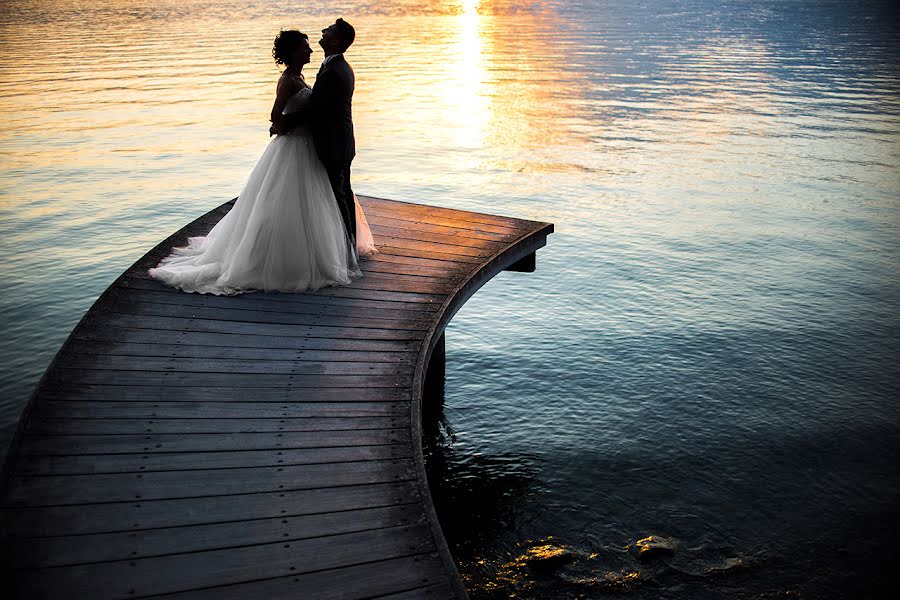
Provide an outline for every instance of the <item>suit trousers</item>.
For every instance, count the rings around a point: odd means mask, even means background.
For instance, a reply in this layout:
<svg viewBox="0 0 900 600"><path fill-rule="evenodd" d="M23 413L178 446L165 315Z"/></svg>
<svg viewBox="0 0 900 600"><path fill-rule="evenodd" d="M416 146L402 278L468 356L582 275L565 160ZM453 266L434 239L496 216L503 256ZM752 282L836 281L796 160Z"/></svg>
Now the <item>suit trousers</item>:
<svg viewBox="0 0 900 600"><path fill-rule="evenodd" d="M350 169L351 161L335 160L322 160L323 164L327 173L336 200L350 240L354 248L356 239L356 214L353 193L350 182Z"/></svg>

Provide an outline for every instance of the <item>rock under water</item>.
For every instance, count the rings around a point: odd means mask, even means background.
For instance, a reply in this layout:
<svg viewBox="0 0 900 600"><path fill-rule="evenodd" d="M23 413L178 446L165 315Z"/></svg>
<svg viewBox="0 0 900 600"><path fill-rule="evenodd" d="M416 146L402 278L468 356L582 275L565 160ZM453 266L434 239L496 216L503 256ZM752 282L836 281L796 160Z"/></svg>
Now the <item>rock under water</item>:
<svg viewBox="0 0 900 600"><path fill-rule="evenodd" d="M541 571L550 571L572 561L574 557L572 552L562 547L550 544L546 544L529 548L525 554L521 557L524 562L530 569Z"/></svg>
<svg viewBox="0 0 900 600"><path fill-rule="evenodd" d="M651 535L644 538L637 540L630 548L633 553L636 554L637 558L642 561L665 555L673 555L676 550L676 544L673 539L655 535Z"/></svg>

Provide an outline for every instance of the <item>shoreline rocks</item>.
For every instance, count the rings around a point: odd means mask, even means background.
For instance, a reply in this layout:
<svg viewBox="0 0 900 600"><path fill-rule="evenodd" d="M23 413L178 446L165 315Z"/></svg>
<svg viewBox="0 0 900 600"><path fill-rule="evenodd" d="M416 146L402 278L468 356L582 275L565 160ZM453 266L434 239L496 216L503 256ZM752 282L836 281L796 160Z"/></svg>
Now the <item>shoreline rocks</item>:
<svg viewBox="0 0 900 600"><path fill-rule="evenodd" d="M574 560L574 556L573 552L563 547L550 544L545 545L530 547L521 558L526 565L532 570L545 572L553 570Z"/></svg>
<svg viewBox="0 0 900 600"><path fill-rule="evenodd" d="M655 535L650 535L635 542L629 548L641 562L662 556L671 556L675 554L677 545L674 539Z"/></svg>

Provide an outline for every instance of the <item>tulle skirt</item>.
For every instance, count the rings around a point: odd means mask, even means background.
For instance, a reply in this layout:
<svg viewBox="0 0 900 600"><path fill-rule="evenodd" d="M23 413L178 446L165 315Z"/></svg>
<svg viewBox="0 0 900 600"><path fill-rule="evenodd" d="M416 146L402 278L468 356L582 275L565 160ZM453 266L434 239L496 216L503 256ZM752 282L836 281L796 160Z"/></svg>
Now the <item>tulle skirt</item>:
<svg viewBox="0 0 900 600"><path fill-rule="evenodd" d="M354 197L356 220L356 245L358 256L367 256L378 252L374 242L374 238L372 234L366 217L363 211L356 195L354 193Z"/></svg>
<svg viewBox="0 0 900 600"><path fill-rule="evenodd" d="M325 170L317 156L311 136L284 135L273 138L249 176L232 210L216 224L206 236L189 238L187 247L177 248L149 273L152 277L184 291L228 295L257 290L298 292L345 284L362 275L350 243ZM363 215L364 236L374 252L374 245Z"/></svg>

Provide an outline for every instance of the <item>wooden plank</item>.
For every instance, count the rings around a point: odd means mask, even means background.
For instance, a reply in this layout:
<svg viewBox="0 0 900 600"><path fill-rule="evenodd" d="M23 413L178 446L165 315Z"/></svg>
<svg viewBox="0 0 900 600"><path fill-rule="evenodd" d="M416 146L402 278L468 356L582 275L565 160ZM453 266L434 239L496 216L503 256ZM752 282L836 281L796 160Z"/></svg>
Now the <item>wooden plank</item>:
<svg viewBox="0 0 900 600"><path fill-rule="evenodd" d="M409 402L292 402L287 404L252 402L208 402L204 403L175 401L163 402L58 400L50 399L41 392L41 400L32 412L32 417L61 419L84 418L119 419L123 418L152 419L287 419L318 417L358 417L387 416L408 419L410 407Z"/></svg>
<svg viewBox="0 0 900 600"><path fill-rule="evenodd" d="M211 345L195 345L168 343L143 343L123 342L113 338L107 341L73 339L68 345L67 353L86 355L101 355L129 357L162 357L178 359L192 358L215 359L292 361L296 363L313 362L344 363L386 363L400 365L412 365L417 355L411 352L387 352L332 350L302 350L275 348L215 346ZM163 336L157 339L166 340L169 336Z"/></svg>
<svg viewBox="0 0 900 600"><path fill-rule="evenodd" d="M134 419L130 418L97 418L90 415L80 418L65 418L47 417L39 413L31 415L25 427L26 432L34 434L59 435L91 435L152 433L157 434L215 434L281 432L347 431L378 429L395 429L409 425L408 416L322 417L287 418L177 418L173 419L165 418Z"/></svg>
<svg viewBox="0 0 900 600"><path fill-rule="evenodd" d="M381 213L375 213L370 217L366 216L371 227L387 227L397 229L401 229L429 234L433 233L460 238L470 238L480 240L508 242L517 235L518 229L509 227L510 232L502 233L492 232L434 224L418 220L413 217L401 219L385 216Z"/></svg>
<svg viewBox="0 0 900 600"><path fill-rule="evenodd" d="M416 276L411 276L401 273L390 273L370 272L363 279L355 281L352 287L365 290L380 291L397 291L444 296L453 291L454 287L453 283L443 278Z"/></svg>
<svg viewBox="0 0 900 600"><path fill-rule="evenodd" d="M427 304L433 301L434 293L426 291L419 292L412 284L402 284L402 289L391 289L376 281L367 281L364 277L347 286L337 287L327 287L303 293L304 297L334 297L350 299L407 303L422 303ZM420 256L441 258L456 263L477 263L478 259L474 257L415 249L397 248L385 246L383 253L398 253L414 256ZM145 289L164 290L168 287L151 280L148 275L139 271L135 272L129 271L128 276L130 282L146 278L149 283ZM168 288L170 292L187 293L173 288ZM251 296L262 292L250 292ZM288 296L287 292L277 295ZM158 284L151 287L150 283Z"/></svg>
<svg viewBox="0 0 900 600"><path fill-rule="evenodd" d="M366 200L364 209L367 213L371 211L373 215L382 215L386 214L398 218L402 217L424 219L431 217L440 217L453 222L453 226L461 228L468 226L472 228L479 225L490 225L494 226L521 229L531 227L537 222L478 212L474 212L431 205L425 205L373 198Z"/></svg>
<svg viewBox="0 0 900 600"><path fill-rule="evenodd" d="M432 279L404 277L400 273L398 277L390 278L388 274L371 272L347 286L321 288L315 291L305 292L305 295L336 295L341 296L340 292L348 290L364 290L372 292L372 294L346 296L353 298L366 298L395 300L403 302L415 301L405 294L445 294L452 285L442 279L432 278ZM385 253L397 252L414 255L431 253L438 257L444 257L457 263L471 263L478 261L472 257L481 256L480 251L461 247L453 247L433 244L429 246L427 242L419 242L399 239L395 243L386 241L384 248ZM131 278L140 279L146 277L139 272L131 274ZM201 297L214 295L189 292ZM246 295L252 296L253 292ZM459 252L453 249L459 248Z"/></svg>
<svg viewBox="0 0 900 600"><path fill-rule="evenodd" d="M266 467L113 474L32 476L15 476L11 478L11 491L5 499L6 507L20 507L55 506L136 500L222 496L273 491L311 489L413 480L415 471L411 459L391 459L354 462Z"/></svg>
<svg viewBox="0 0 900 600"><path fill-rule="evenodd" d="M442 256L457 262L463 262L480 263L482 258L488 257L494 254L496 250L488 247L474 247L446 244L433 241L422 241L397 237L383 237L378 240L382 243L379 249L379 253L389 253L393 250L415 250L424 253L424 255L433 254L438 257ZM365 278L357 281L363 284Z"/></svg>
<svg viewBox="0 0 900 600"><path fill-rule="evenodd" d="M305 304L318 305L323 311L331 309L336 310L342 309L353 310L358 313L360 309L413 310L417 312L424 310L435 310L437 309L419 301L404 302L396 299L388 300L379 300L372 297L352 297L326 296L321 294L321 289L314 293L296 294L273 292L256 292L224 298L264 300L270 302L282 302L290 305ZM199 294L189 294L163 284L148 277L129 276L122 276L115 284L116 289L139 289L166 293L178 296L190 296L200 298L214 298L218 296ZM435 263L447 265L444 261L428 261L411 258L402 258L401 260L432 267ZM378 255L378 260L386 260L384 256ZM471 269L471 264L460 264Z"/></svg>
<svg viewBox="0 0 900 600"><path fill-rule="evenodd" d="M407 223L414 224L425 224L451 228L455 230L465 230L485 234L508 235L513 239L519 236L522 232L527 230L520 226L496 223L475 222L436 212L396 212L380 208L372 212L374 218L392 219L397 227L404 227ZM378 241L376 237L376 247Z"/></svg>
<svg viewBox="0 0 900 600"><path fill-rule="evenodd" d="M304 432L207 434L173 434L81 435L23 435L20 450L21 455L58 455L62 456L92 454L196 452L265 450L355 446L406 443L410 440L408 429L402 428L393 430L371 429L352 431Z"/></svg>
<svg viewBox="0 0 900 600"><path fill-rule="evenodd" d="M233 584L371 562L373 555L383 559L397 558L429 552L433 549L430 534L425 525L412 525L309 539L287 538L276 543L131 560L88 564L70 567L19 571L19 582L21 592L39 597L51 590L64 589L74 597L90 598L135 596L168 593L223 584Z"/></svg>
<svg viewBox="0 0 900 600"><path fill-rule="evenodd" d="M426 305L443 302L445 296L436 294L363 289L352 285L338 288L322 288L308 294L323 297L372 300L406 303L416 303Z"/></svg>
<svg viewBox="0 0 900 600"><path fill-rule="evenodd" d="M333 317L303 313L291 313L247 310L239 308L229 309L197 305L189 306L178 304L107 299L98 308L106 313L148 316L191 318L243 323L289 325L307 325L317 327L355 328L413 330L425 330L429 325L421 316L417 319L376 319L361 317Z"/></svg>
<svg viewBox="0 0 900 600"><path fill-rule="evenodd" d="M364 318L375 321L386 320L400 321L430 319L430 313L422 310L420 304L411 304L395 303L385 306L381 303L371 306L360 307L334 303L297 301L293 302L255 294L247 294L235 297L217 296L206 294L183 293L173 289L156 290L116 287L106 295L110 300L169 304L187 307L195 306L231 310L248 310L256 312L270 312L282 314L302 314L333 318ZM411 279L421 276L406 276ZM298 298L306 296L298 294ZM438 270L428 269L433 272Z"/></svg>
<svg viewBox="0 0 900 600"><path fill-rule="evenodd" d="M71 400L136 401L162 403L167 402L220 403L253 401L258 403L333 402L408 401L411 395L410 388L342 388L336 387L328 389L300 388L229 388L185 386L168 386L166 395L161 395L158 387L151 385L81 385L77 387L53 385L53 380L48 380L41 386L40 395L42 399Z"/></svg>
<svg viewBox="0 0 900 600"><path fill-rule="evenodd" d="M203 452L188 453L87 455L73 456L30 456L16 465L15 475L67 475L105 473L129 473L159 471L168 471L310 464L320 464L413 457L409 444L389 444L387 445L317 448L282 450Z"/></svg>
<svg viewBox="0 0 900 600"><path fill-rule="evenodd" d="M420 505L413 503L330 513L187 526L183 527L44 538L23 539L17 545L17 551L13 559L13 567L31 569L153 557L278 542L288 539L306 539L424 523L425 517Z"/></svg>
<svg viewBox="0 0 900 600"><path fill-rule="evenodd" d="M471 263L455 263L454 268L436 268L424 265L406 264L388 260L372 260L367 263L365 272L370 276L382 273L402 275L408 277L425 277L451 284L458 282L470 270ZM385 257L391 257L387 253Z"/></svg>
<svg viewBox="0 0 900 600"><path fill-rule="evenodd" d="M365 209L370 209L374 212L387 210L396 215L438 215L464 223L477 224L489 224L522 229L535 226L539 222L487 213L430 204L420 204L413 202L400 202L383 198L376 198L372 197L366 199Z"/></svg>
<svg viewBox="0 0 900 600"><path fill-rule="evenodd" d="M307 388L400 387L408 384L408 380L400 375L383 376L374 375L260 374L202 372L181 373L177 372L160 372L89 370L59 366L49 376L47 382L51 387L82 385L133 385L167 387L216 387L271 388L294 389Z"/></svg>
<svg viewBox="0 0 900 600"><path fill-rule="evenodd" d="M337 297L409 303L416 303L427 305L444 302L445 294L416 293L412 292L400 292L366 289L354 286L345 286L347 287L321 289L309 294L327 297ZM402 251L408 255L427 254L427 252L407 251Z"/></svg>
<svg viewBox="0 0 900 600"><path fill-rule="evenodd" d="M315 600L361 600L434 581L446 578L441 560L435 553L429 553L327 570L301 575L267 579L229 586L219 586L178 593L165 598L172 600L244 600L248 599L293 600L314 594Z"/></svg>
<svg viewBox="0 0 900 600"><path fill-rule="evenodd" d="M415 213L399 213L386 209L378 208L372 212L373 218L380 218L393 221L399 227L405 226L407 223L432 225L454 229L464 229L468 231L486 234L507 235L513 240L524 231L522 227L499 224L476 223L469 221L465 221L436 213L421 212ZM378 240L376 239L376 248Z"/></svg>
<svg viewBox="0 0 900 600"><path fill-rule="evenodd" d="M422 231L412 227L408 227L403 223L386 223L382 221L371 226L377 240L381 241L385 240L402 239L459 247L495 251L506 245L507 236L500 236L496 234L480 234L499 236L493 238L460 236L455 233L463 230L446 228L444 232L433 231Z"/></svg>
<svg viewBox="0 0 900 600"><path fill-rule="evenodd" d="M293 490L210 497L135 501L43 507L3 508L5 524L10 535L18 538L26 537L78 535L141 530L278 517L320 514L364 508L372 508L420 501L418 484L411 482L392 482L366 485L303 490Z"/></svg>
<svg viewBox="0 0 900 600"><path fill-rule="evenodd" d="M420 266L443 271L454 277L458 275L466 275L472 272L477 268L477 264L470 262L463 262L440 259L434 259L418 256L410 256L384 251L386 252L380 252L369 259L371 262L386 263L392 263L398 265Z"/></svg>
<svg viewBox="0 0 900 600"><path fill-rule="evenodd" d="M393 256L402 257L417 261L426 261L430 264L444 262L448 270L467 269L471 270L483 261L478 257L437 251L431 248L423 247L416 248L409 244L397 244L381 245L378 255L380 259ZM314 294L320 294L323 290L317 290ZM326 292L335 290L330 288Z"/></svg>
<svg viewBox="0 0 900 600"><path fill-rule="evenodd" d="M316 350L340 353L367 352L374 352L384 355L389 362L393 353L406 353L414 356L418 354L416 340L387 340L302 337L279 335L256 335L258 334L155 329L148 327L128 327L112 325L104 321L88 320L73 332L73 339L110 343L163 343L184 346L243 348L282 350L293 350L304 352ZM138 324L145 324L142 320Z"/></svg>
<svg viewBox="0 0 900 600"><path fill-rule="evenodd" d="M406 201L400 201L367 196L359 198L364 211L371 210L375 211L385 209L390 210L392 214L440 214L454 219L477 223L496 223L514 227L525 227L536 222L506 216L433 205L428 205Z"/></svg>
<svg viewBox="0 0 900 600"><path fill-rule="evenodd" d="M254 323L235 321L220 321L209 319L140 315L106 312L102 323L107 326L158 329L180 332L185 331L194 331L198 332L278 336L315 337L333 339L349 339L418 340L423 336L421 330L360 328L346 327L292 325L265 323Z"/></svg>
<svg viewBox="0 0 900 600"><path fill-rule="evenodd" d="M410 374L412 367L409 363L383 362L374 363L356 362L325 362L278 360L243 360L216 358L195 358L145 357L87 354L82 354L75 352L66 352L58 358L57 364L59 368L84 370L89 369L131 371L158 371L188 373L270 374L313 374L341 376L348 375L398 376Z"/></svg>

